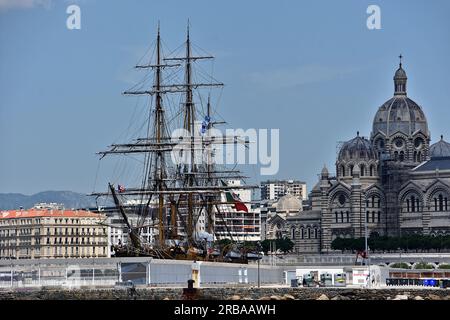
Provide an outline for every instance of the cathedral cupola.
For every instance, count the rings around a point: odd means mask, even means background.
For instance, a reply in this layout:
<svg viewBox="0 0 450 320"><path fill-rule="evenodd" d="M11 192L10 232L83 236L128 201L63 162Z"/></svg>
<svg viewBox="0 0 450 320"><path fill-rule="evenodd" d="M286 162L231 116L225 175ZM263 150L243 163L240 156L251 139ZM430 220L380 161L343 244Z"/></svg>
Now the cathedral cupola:
<svg viewBox="0 0 450 320"><path fill-rule="evenodd" d="M393 79L394 79L395 92L394 93L395 96L402 95L406 96L406 88L407 78L405 70L402 68L402 64L401 59L402 59L402 55L399 56L400 60L399 67L396 71Z"/></svg>

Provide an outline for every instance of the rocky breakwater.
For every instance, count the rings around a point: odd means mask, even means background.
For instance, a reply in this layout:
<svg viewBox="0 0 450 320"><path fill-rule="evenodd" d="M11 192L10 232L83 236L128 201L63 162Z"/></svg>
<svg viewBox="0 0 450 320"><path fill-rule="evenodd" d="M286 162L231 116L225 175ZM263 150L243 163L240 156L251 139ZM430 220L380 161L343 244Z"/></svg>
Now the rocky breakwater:
<svg viewBox="0 0 450 320"><path fill-rule="evenodd" d="M116 300L184 300L188 299L203 300L232 300L236 301L243 300L358 300L450 300L450 290L439 289L355 289L343 288L339 289L329 288L206 288L196 289L188 295L180 288L144 288L110 289L45 289L0 290L0 300Z"/></svg>

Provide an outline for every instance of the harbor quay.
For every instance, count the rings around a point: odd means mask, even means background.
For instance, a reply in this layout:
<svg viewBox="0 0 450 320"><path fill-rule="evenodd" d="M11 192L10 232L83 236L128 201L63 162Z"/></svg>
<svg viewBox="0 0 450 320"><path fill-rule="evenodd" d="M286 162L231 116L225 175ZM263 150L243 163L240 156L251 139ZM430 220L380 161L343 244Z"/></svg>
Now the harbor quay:
<svg viewBox="0 0 450 320"><path fill-rule="evenodd" d="M450 271L446 269L405 269L395 268L384 265L328 265L325 260L315 265L305 263L296 265L286 264L270 265L263 263L251 263L247 264L212 262L185 260L169 260L140 257L124 257L122 258L73 259L46 259L0 260L0 291L5 292L24 292L55 291L88 292L99 290L120 291L129 291L157 289L172 290L190 289L208 293L212 289L223 290L224 294L241 290L257 290L260 298L264 297L267 290L282 290L284 296L290 290L304 289L349 290L437 290L448 291L450 275ZM156 294L160 291L151 291L143 296ZM308 293L307 299L313 296ZM7 298L2 294L1 299ZM170 297L176 297L172 293Z"/></svg>

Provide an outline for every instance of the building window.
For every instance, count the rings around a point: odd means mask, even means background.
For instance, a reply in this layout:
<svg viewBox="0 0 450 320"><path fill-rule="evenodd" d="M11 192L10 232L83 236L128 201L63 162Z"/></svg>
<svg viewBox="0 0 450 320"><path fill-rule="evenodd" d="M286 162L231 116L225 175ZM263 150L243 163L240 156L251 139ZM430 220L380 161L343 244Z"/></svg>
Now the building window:
<svg viewBox="0 0 450 320"><path fill-rule="evenodd" d="M335 212L335 222L338 223L338 212Z"/></svg>
<svg viewBox="0 0 450 320"><path fill-rule="evenodd" d="M349 223L350 222L349 217L349 211L346 211L346 222Z"/></svg>
<svg viewBox="0 0 450 320"><path fill-rule="evenodd" d="M340 212L341 216L341 223L344 223L344 212L342 211Z"/></svg>
<svg viewBox="0 0 450 320"><path fill-rule="evenodd" d="M375 211L372 211L372 223L375 223Z"/></svg>

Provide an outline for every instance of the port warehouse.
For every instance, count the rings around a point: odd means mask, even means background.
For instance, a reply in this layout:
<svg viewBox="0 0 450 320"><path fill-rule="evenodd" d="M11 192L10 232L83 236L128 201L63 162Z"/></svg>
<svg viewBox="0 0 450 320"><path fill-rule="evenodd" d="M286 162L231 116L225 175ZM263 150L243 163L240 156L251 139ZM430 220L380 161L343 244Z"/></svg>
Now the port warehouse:
<svg viewBox="0 0 450 320"><path fill-rule="evenodd" d="M256 264L223 263L180 260L166 260L141 257L128 257L125 258L73 259L0 260L0 287L64 286L113 286L118 283L132 282L136 285L159 286L186 286L188 280L194 279L197 287L206 286L254 285L258 284L258 272L261 285L276 284L284 283L283 274L278 267L262 265L258 268Z"/></svg>
<svg viewBox="0 0 450 320"><path fill-rule="evenodd" d="M371 281L368 277L368 268L364 266L271 266L267 265L224 263L176 260L168 260L134 257L126 258L70 259L0 260L0 288L59 286L74 287L86 286L87 287L100 286L111 287L117 284L131 282L136 285L163 287L185 287L189 279L195 279L195 287L228 286L256 286L259 280L261 285L281 285L300 286L304 285L303 278L313 278L311 284L337 287L342 286L366 286L368 281L370 285L375 287L412 285L417 286L430 286L434 287L443 286L448 287L450 276L450 270L418 270L396 269L380 266L370 266Z"/></svg>

